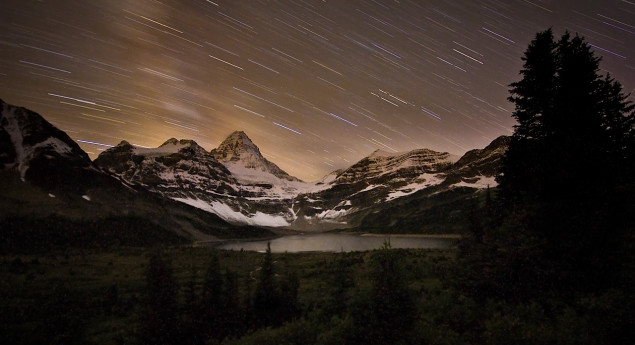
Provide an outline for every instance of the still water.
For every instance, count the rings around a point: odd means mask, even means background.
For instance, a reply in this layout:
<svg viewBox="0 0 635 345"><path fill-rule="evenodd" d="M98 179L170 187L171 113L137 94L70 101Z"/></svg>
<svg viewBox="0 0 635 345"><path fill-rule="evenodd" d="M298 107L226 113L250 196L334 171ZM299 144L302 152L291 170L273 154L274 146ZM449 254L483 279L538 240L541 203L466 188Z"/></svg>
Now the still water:
<svg viewBox="0 0 635 345"><path fill-rule="evenodd" d="M254 241L246 241L236 240L228 241L216 247L220 249L256 251L264 252L269 241L271 244L271 251L278 253L290 252L288 253L317 251L322 252L335 252L364 251L381 248L385 241L390 241L391 248L423 248L427 249L438 248L445 248L453 246L456 240L452 239L440 238L417 237L402 235L390 235L380 236L376 235L368 236L357 234L330 233L328 234L312 234L285 236L270 240Z"/></svg>

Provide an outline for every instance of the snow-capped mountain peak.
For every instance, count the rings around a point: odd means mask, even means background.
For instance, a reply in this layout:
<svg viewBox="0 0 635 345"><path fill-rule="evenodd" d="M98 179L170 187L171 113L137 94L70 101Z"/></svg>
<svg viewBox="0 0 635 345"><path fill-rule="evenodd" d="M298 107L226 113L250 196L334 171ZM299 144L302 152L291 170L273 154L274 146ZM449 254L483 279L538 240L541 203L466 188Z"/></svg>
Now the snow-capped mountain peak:
<svg viewBox="0 0 635 345"><path fill-rule="evenodd" d="M227 167L237 179L251 183L270 182L269 174L279 179L290 181L299 181L299 179L291 176L277 166L262 156L259 149L243 131L236 131L231 134L220 144L218 148L212 150L211 153L216 159Z"/></svg>
<svg viewBox="0 0 635 345"><path fill-rule="evenodd" d="M226 138L216 149L212 150L214 157L221 162L237 161L242 159L244 160L248 160L248 158L257 158L262 157L259 149L243 131L235 131Z"/></svg>
<svg viewBox="0 0 635 345"><path fill-rule="evenodd" d="M184 139L179 140L174 138L171 138L156 148L149 148L130 145L135 154L139 155L148 156L164 155L178 153L184 153L190 156L199 156L207 154L206 150L195 142L194 140ZM124 140L120 145L127 144ZM185 153L184 150L190 151Z"/></svg>
<svg viewBox="0 0 635 345"><path fill-rule="evenodd" d="M337 180L341 182L348 181L355 181L361 179L369 180L380 179L384 180L410 178L426 173L436 173L446 168L453 163L457 161L458 157L445 152L438 152L427 149L417 149L413 151L392 153L377 150L372 153L344 171L338 176Z"/></svg>

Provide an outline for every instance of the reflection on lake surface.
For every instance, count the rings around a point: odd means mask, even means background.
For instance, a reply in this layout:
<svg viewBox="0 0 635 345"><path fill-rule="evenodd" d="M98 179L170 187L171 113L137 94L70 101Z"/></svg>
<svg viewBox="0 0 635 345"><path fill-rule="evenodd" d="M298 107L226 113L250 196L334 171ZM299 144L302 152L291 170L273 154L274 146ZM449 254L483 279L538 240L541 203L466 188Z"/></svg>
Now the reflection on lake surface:
<svg viewBox="0 0 635 345"><path fill-rule="evenodd" d="M235 240L226 242L216 248L230 250L265 251L268 242L270 242L272 252L282 253L287 252L307 252L311 251L332 252L364 251L382 248L384 241L389 240L391 248L422 248L426 249L439 248L446 248L452 246L455 240L443 238L416 237L404 235L387 235L383 236L379 235L365 236L357 234L330 233L328 234L312 234L285 236L270 240L250 241Z"/></svg>

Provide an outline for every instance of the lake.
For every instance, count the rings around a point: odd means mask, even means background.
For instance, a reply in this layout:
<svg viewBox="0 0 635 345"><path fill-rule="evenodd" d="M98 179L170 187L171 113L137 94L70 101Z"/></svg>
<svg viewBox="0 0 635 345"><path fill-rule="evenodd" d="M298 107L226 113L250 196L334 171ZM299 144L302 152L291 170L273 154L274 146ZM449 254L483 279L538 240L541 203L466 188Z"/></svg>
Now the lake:
<svg viewBox="0 0 635 345"><path fill-rule="evenodd" d="M271 251L275 253L282 253L287 252L291 253L316 251L321 252L335 252L366 251L381 248L386 240L389 240L392 248L421 248L425 249L446 248L453 246L456 242L456 238L433 238L420 236L404 235L370 235L335 233L322 233L320 234L308 234L284 236L275 239L251 241L241 240L234 240L228 241L216 246L216 248L228 250L240 250L264 252L269 242L271 243Z"/></svg>

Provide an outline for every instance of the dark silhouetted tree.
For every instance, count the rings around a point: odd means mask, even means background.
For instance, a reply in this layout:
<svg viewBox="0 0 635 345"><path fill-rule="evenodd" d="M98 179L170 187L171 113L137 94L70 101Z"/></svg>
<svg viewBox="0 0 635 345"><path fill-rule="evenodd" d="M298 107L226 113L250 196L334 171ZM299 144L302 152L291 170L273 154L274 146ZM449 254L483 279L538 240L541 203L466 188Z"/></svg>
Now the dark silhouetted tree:
<svg viewBox="0 0 635 345"><path fill-rule="evenodd" d="M213 252L205 274L203 285L203 289L201 295L201 303L202 313L201 317L206 339L214 339L219 340L223 332L222 328L223 310L223 278L217 254Z"/></svg>
<svg viewBox="0 0 635 345"><path fill-rule="evenodd" d="M141 336L142 343L154 345L157 344L176 344L179 340L179 332L177 304L177 287L174 280L172 269L169 263L164 260L161 253L157 251L151 255L146 273L146 297L145 310L141 321L142 325Z"/></svg>
<svg viewBox="0 0 635 345"><path fill-rule="evenodd" d="M284 272L284 276L280 280L280 289L281 303L280 318L284 321L288 321L294 319L299 315L300 307L298 301L299 279L296 272L288 266L288 265L285 261Z"/></svg>
<svg viewBox="0 0 635 345"><path fill-rule="evenodd" d="M278 326L281 324L279 313L281 301L281 297L277 282L275 275L273 257L271 251L269 242L260 269L253 301L254 314L257 327Z"/></svg>
<svg viewBox="0 0 635 345"><path fill-rule="evenodd" d="M238 336L242 334L244 327L243 323L244 317L243 308L241 308L240 298L238 286L238 279L235 273L227 269L224 274L224 279L221 304L221 309L223 313L220 319L220 325L221 330L219 334L221 339L230 336Z"/></svg>
<svg viewBox="0 0 635 345"><path fill-rule="evenodd" d="M372 272L370 294L365 301L363 296L351 305L352 331L348 336L347 343L382 344L407 344L411 343L412 332L417 315L413 296L408 288L405 273L400 262L401 258L398 251L391 249L389 243L385 243L384 248L374 253L371 258Z"/></svg>
<svg viewBox="0 0 635 345"><path fill-rule="evenodd" d="M499 233L499 249L515 256L525 266L533 267L545 274L553 274L546 279L559 288L596 288L610 281L617 271L615 249L623 239L627 226L619 222L627 211L623 207L632 196L619 187L633 180L633 106L621 91L621 85L609 76L600 76L599 71L600 60L583 38L566 33L556 42L550 29L537 34L525 53L521 80L511 84L509 100L515 105L514 118L518 121L498 179L506 212L504 221ZM522 239L519 243L504 244L504 237ZM540 280L529 271L524 282ZM526 284L528 289L535 288L534 284Z"/></svg>
<svg viewBox="0 0 635 345"><path fill-rule="evenodd" d="M347 260L346 253L340 253L332 265L331 273L327 282L328 283L326 299L321 306L321 317L328 321L334 316L343 316L346 311L347 304L349 299L349 290L354 286L353 273L350 267L350 260Z"/></svg>
<svg viewBox="0 0 635 345"><path fill-rule="evenodd" d="M253 300L253 307L256 327L276 327L287 321L291 320L297 315L299 310L297 298L299 282L296 274L287 267L286 272L279 276L275 273L273 257L269 242L259 272L259 274Z"/></svg>
<svg viewBox="0 0 635 345"><path fill-rule="evenodd" d="M190 278L186 285L184 287L183 296L184 302L182 308L181 316L182 332L187 340L186 342L193 345L205 343L206 337L204 333L205 329L205 324L203 318L202 319L203 311L200 295L198 289L196 272L192 270Z"/></svg>

